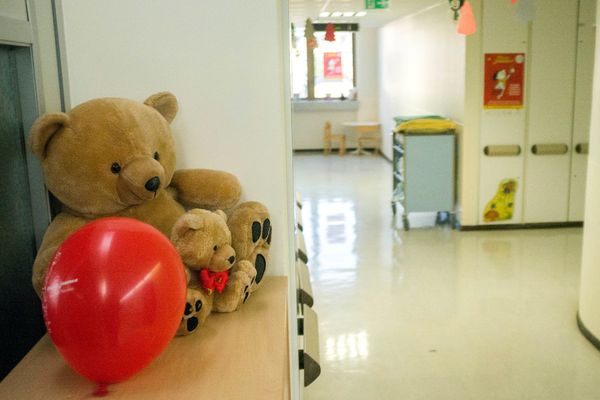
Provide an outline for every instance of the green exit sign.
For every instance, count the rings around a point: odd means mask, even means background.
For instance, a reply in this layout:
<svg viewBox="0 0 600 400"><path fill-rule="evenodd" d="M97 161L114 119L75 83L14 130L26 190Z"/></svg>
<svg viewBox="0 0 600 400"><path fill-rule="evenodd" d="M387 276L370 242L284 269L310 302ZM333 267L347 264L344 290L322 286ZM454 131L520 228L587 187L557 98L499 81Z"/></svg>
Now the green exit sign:
<svg viewBox="0 0 600 400"><path fill-rule="evenodd" d="M368 9L385 9L389 7L389 0L365 0L365 8Z"/></svg>

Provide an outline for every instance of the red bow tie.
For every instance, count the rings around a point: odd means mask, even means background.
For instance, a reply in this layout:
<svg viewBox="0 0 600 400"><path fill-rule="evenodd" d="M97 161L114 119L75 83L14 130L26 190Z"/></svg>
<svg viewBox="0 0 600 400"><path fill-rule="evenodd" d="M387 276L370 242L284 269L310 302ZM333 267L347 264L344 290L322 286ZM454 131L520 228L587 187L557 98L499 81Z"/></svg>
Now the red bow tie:
<svg viewBox="0 0 600 400"><path fill-rule="evenodd" d="M211 294L213 290L215 290L220 293L224 290L229 277L229 271L215 272L210 271L207 267L200 270L199 276L202 286Z"/></svg>

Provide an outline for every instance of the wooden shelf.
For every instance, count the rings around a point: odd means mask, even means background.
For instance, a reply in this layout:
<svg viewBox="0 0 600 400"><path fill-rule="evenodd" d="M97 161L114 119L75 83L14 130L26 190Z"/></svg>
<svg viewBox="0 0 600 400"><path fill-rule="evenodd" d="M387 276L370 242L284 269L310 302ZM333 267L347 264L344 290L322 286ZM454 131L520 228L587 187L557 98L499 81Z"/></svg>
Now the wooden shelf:
<svg viewBox="0 0 600 400"><path fill-rule="evenodd" d="M240 310L229 314L213 314L199 331L187 337L176 337L153 363L126 381L109 386L109 394L106 398L111 400L132 399L167 399L184 400L188 399L251 400L278 400L290 398L287 301L288 289L286 277L267 277L258 291L254 293ZM0 399L82 399L91 398L96 385L75 373L64 361L46 334L0 384Z"/></svg>

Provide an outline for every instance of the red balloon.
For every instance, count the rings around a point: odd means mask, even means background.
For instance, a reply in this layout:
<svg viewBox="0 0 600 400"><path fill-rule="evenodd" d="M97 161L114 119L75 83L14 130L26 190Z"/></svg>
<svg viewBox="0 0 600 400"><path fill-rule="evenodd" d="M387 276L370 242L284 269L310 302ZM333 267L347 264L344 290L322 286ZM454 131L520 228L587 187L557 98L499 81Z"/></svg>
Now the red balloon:
<svg viewBox="0 0 600 400"><path fill-rule="evenodd" d="M152 226L130 218L104 218L88 223L65 240L58 250L49 268L44 288L42 305L47 329L58 350L73 369L90 380L100 383L115 383L126 379L147 365L158 356L174 336L184 311L186 290L186 279L180 256L167 238Z"/></svg>

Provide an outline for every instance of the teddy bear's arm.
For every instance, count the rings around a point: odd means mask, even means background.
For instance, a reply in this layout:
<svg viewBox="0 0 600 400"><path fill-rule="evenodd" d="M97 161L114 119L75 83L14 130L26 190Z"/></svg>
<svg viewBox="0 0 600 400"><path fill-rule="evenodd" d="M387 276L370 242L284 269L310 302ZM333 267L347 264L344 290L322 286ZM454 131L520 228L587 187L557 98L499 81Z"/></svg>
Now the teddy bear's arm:
<svg viewBox="0 0 600 400"><path fill-rule="evenodd" d="M187 169L175 171L171 184L176 190L177 199L185 206L191 208L196 207L210 210L223 209L229 209L235 205L239 201L241 194L241 186L237 178L228 172L206 169Z"/></svg>
<svg viewBox="0 0 600 400"><path fill-rule="evenodd" d="M51 261L60 245L69 235L89 221L65 213L61 213L55 218L49 226L44 236L40 249L39 249L33 266L32 281L34 288L40 299L47 270Z"/></svg>

